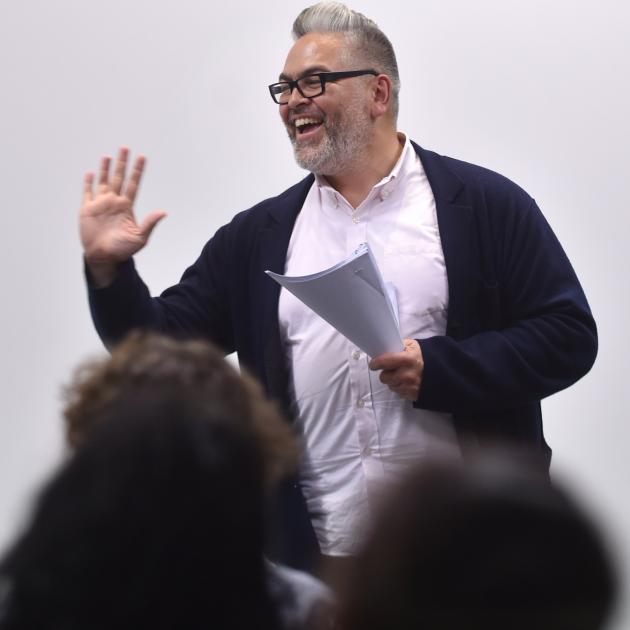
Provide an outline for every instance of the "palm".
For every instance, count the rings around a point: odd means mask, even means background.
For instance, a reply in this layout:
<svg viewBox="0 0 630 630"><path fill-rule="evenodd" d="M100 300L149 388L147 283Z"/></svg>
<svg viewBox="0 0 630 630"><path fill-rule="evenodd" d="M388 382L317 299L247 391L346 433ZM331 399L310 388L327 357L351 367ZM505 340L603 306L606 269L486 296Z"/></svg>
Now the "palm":
<svg viewBox="0 0 630 630"><path fill-rule="evenodd" d="M165 213L161 211L152 212L140 225L136 220L133 208L145 161L142 156L137 159L129 179L125 183L125 174L128 155L128 150L124 147L120 152L112 177L109 176L110 158L103 158L99 178L96 195L93 190L94 175L90 172L86 175L84 189L84 199L80 214L80 233L86 259L90 262L115 264L128 259L145 245L152 230Z"/></svg>

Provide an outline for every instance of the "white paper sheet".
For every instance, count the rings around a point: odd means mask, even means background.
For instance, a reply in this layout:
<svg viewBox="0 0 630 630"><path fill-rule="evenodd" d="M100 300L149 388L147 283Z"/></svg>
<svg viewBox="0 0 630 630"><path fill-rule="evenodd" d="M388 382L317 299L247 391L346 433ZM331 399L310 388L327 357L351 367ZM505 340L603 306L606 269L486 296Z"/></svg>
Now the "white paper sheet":
<svg viewBox="0 0 630 630"><path fill-rule="evenodd" d="M370 357L374 357L385 352L395 352L402 351L404 347L398 324L397 310L392 303L392 297L395 304L395 293L393 286L387 287L383 281L375 260L367 244L362 244L351 256L326 270L305 276L295 277L286 276L269 271L265 272L304 303L362 350Z"/></svg>

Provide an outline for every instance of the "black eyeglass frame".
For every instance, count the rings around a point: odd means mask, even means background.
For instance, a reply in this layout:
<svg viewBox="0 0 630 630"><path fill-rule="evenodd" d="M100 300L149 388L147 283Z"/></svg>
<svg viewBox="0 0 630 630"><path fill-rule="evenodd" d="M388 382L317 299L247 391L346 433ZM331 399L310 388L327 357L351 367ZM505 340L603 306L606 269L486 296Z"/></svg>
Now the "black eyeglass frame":
<svg viewBox="0 0 630 630"><path fill-rule="evenodd" d="M274 102L280 105L287 104L288 100L283 103L278 100L278 95L285 91L287 85L289 89L289 99L294 89L297 89L301 96L305 98L314 98L322 95L325 91L325 83L335 81L340 79L368 75L378 76L380 73L373 69L358 70L333 72L321 72L309 74L292 81L288 80L275 83L268 86L270 94ZM318 77L320 81L321 91L315 94L310 95L306 95L299 86L299 82L310 77ZM282 85L282 90L277 87Z"/></svg>

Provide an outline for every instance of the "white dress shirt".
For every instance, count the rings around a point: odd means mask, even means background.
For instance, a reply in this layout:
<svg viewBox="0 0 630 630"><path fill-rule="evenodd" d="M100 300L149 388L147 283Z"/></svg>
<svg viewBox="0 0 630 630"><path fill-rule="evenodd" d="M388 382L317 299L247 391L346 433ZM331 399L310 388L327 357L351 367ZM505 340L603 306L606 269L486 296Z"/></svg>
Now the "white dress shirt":
<svg viewBox="0 0 630 630"><path fill-rule="evenodd" d="M458 452L450 414L415 409L379 381L379 374L368 369L369 358L337 331L286 290L282 289L279 304L280 329L291 374L292 398L297 427L303 437L304 453L301 471L301 484L321 551L329 555L351 555L356 552L370 523L375 504L384 487L426 454ZM408 139L399 134L405 146L391 173L380 181L355 210L324 178L316 178L296 222L288 247L285 274L293 276L319 272L347 258L361 243L369 244L385 281L394 284L402 337L418 339L445 334L448 304L448 284L433 194L419 159Z"/></svg>

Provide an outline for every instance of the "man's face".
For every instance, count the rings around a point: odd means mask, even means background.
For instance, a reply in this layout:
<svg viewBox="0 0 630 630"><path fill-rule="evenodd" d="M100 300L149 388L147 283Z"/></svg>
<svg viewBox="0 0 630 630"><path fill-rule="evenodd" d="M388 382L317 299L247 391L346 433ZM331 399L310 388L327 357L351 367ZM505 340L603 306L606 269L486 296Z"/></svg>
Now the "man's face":
<svg viewBox="0 0 630 630"><path fill-rule="evenodd" d="M280 114L293 146L297 163L303 168L321 175L335 175L354 163L369 145L372 131L372 121L369 110L368 90L365 76L326 83L324 94L313 98L305 98L295 88L288 103L280 106ZM311 73L360 69L349 53L349 44L343 34L311 33L299 38L288 54L280 80L295 80Z"/></svg>

